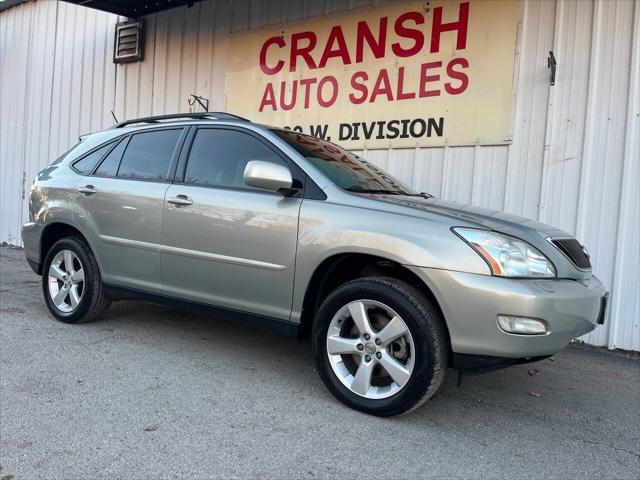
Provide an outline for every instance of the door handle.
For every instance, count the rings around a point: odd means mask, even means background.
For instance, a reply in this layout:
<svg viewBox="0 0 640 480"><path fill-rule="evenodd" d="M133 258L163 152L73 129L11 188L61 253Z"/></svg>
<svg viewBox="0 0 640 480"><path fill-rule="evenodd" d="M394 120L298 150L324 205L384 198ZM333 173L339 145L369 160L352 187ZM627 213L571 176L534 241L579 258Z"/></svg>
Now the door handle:
<svg viewBox="0 0 640 480"><path fill-rule="evenodd" d="M191 199L185 195L178 195L175 197L171 197L167 199L167 202L173 204L177 206L185 206L192 205L193 203L192 199Z"/></svg>
<svg viewBox="0 0 640 480"><path fill-rule="evenodd" d="M82 187L78 189L78 193L79 192L85 195L92 195L96 193L98 193L92 185L87 185L84 187Z"/></svg>

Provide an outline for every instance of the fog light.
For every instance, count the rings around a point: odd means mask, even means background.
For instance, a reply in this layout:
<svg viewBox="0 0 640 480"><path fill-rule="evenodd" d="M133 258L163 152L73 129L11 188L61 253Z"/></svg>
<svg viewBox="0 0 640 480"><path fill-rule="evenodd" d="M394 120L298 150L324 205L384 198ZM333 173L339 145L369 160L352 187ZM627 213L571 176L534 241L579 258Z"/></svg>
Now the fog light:
<svg viewBox="0 0 640 480"><path fill-rule="evenodd" d="M528 335L541 335L547 333L547 329L545 323L541 320L530 318L502 315L497 315L497 322L501 330L508 333Z"/></svg>

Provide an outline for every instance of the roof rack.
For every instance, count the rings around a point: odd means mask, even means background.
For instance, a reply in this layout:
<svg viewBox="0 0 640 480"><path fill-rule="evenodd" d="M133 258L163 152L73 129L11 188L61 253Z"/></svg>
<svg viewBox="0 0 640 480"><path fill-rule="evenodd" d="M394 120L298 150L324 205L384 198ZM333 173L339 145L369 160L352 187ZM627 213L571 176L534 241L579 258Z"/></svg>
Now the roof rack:
<svg viewBox="0 0 640 480"><path fill-rule="evenodd" d="M151 124L156 123L162 123L166 121L183 119L216 120L233 120L250 121L248 119L228 113L222 112L198 112L194 113L182 113L156 116L144 117L128 120L116 124L111 128L121 128L129 125L143 123L147 123Z"/></svg>

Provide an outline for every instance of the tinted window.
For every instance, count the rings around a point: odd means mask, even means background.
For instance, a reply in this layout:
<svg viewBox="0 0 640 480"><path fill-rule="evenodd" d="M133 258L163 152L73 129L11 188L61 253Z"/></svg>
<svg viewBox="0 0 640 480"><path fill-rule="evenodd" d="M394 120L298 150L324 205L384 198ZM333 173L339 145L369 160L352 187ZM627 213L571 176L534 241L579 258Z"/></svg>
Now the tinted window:
<svg viewBox="0 0 640 480"><path fill-rule="evenodd" d="M81 173L86 174L90 173L106 152L112 147L113 143L110 143L106 145L91 153L77 161L73 165L76 170Z"/></svg>
<svg viewBox="0 0 640 480"><path fill-rule="evenodd" d="M127 139L122 139L118 144L104 159L94 173L94 175L99 176L116 176L121 157L126 147L127 143Z"/></svg>
<svg viewBox="0 0 640 480"><path fill-rule="evenodd" d="M165 130L141 133L132 136L125 151L117 176L122 177L141 179L153 179L157 180L164 179L167 175L171 159L179 137L181 133L181 129L174 130Z"/></svg>
<svg viewBox="0 0 640 480"><path fill-rule="evenodd" d="M273 129L272 131L285 141L321 171L338 186L350 191L365 193L370 192L385 192L411 195L417 193L381 169L337 145L320 139L289 130Z"/></svg>
<svg viewBox="0 0 640 480"><path fill-rule="evenodd" d="M266 145L250 135L238 131L221 129L201 129L197 133L192 146L185 174L185 182L198 184L230 187L251 188L244 183L243 175L247 162L254 160L262 160L282 165L286 165L285 161Z"/></svg>

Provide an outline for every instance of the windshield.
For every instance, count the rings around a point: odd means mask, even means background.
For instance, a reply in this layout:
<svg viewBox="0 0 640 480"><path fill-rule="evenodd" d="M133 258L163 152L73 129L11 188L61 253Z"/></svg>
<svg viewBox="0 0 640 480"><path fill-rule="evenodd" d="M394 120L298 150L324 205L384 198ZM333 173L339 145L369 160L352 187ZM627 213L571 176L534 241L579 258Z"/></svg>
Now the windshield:
<svg viewBox="0 0 640 480"><path fill-rule="evenodd" d="M293 131L280 129L272 129L272 132L279 136L323 173L338 186L349 191L361 193L381 193L411 195L416 195L416 192L377 167L354 154L333 143Z"/></svg>

